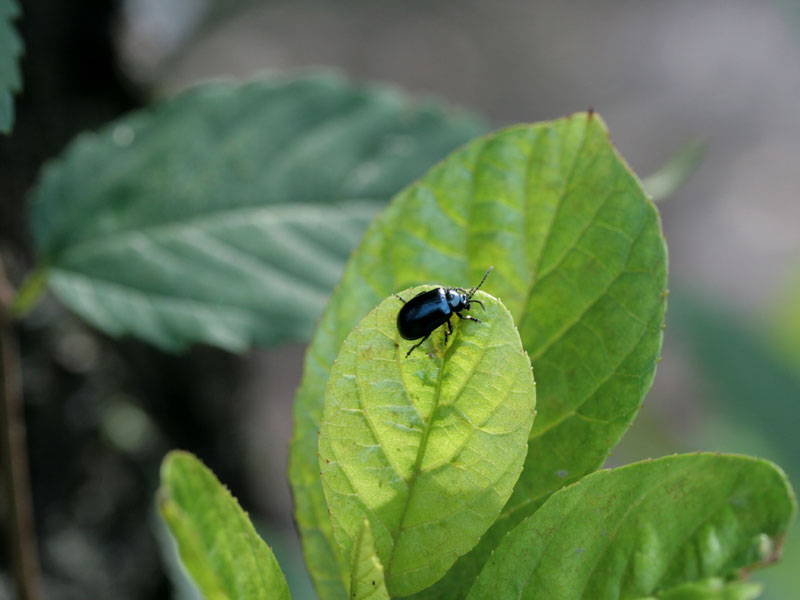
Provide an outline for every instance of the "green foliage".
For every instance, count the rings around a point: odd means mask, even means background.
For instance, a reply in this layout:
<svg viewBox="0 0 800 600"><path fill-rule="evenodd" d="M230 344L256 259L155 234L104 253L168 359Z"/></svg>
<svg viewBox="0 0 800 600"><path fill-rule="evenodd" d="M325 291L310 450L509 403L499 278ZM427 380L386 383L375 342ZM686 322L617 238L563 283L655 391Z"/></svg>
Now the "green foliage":
<svg viewBox="0 0 800 600"><path fill-rule="evenodd" d="M605 125L595 114L579 114L559 121L514 127L477 140L447 158L420 181L401 192L369 229L348 265L313 338L295 405L295 427L290 456L290 475L307 564L322 598L341 598L347 583L347 566L336 547L318 473L316 455L325 387L342 341L371 308L396 291L419 283L474 286L491 263L496 269L483 287L508 307L536 373L538 416L530 434L528 455L520 478L500 517L475 550L460 559L441 582L427 592L434 598L463 597L489 554L507 531L542 504L552 492L595 470L628 427L652 381L661 344L665 306L666 252L657 212L610 142Z"/></svg>
<svg viewBox="0 0 800 600"><path fill-rule="evenodd" d="M349 598L356 600L390 600L386 588L383 568L377 555L368 519L364 520L354 543L350 563L350 591Z"/></svg>
<svg viewBox="0 0 800 600"><path fill-rule="evenodd" d="M692 598L687 583L712 577L736 577L745 569L774 561L797 508L784 474L771 463L741 456L700 454L662 458L590 475L577 484L553 494L539 510L510 533L491 556L467 599L500 598L550 599L565 598ZM739 587L726 596L702 595L698 597L748 597L746 588Z"/></svg>
<svg viewBox="0 0 800 600"><path fill-rule="evenodd" d="M14 113L13 94L21 90L22 84L18 61L23 49L23 44L13 24L14 20L19 16L20 10L16 0L0 0L0 133L8 134L13 127Z"/></svg>
<svg viewBox="0 0 800 600"><path fill-rule="evenodd" d="M800 397L800 374L780 361L764 341L733 313L728 313L698 296L684 291L676 291L671 296L671 322L677 332L687 343L686 348L700 371L706 378L716 404L726 412L760 431L769 432L770 443L780 450L782 454L793 461L789 471L800 472L800 438L797 434L797 410Z"/></svg>
<svg viewBox="0 0 800 600"><path fill-rule="evenodd" d="M321 478L336 538L345 556L351 556L366 517L375 536L378 556L385 568L387 588L393 596L405 596L424 589L442 577L458 556L468 552L497 517L510 494L521 470L534 413L535 393L531 367L509 312L493 297L478 291L476 296L487 308L479 313L483 322L464 321L456 324L448 345L444 347L444 327L408 358L405 351L413 344L400 338L395 321L401 301L392 295L370 312L344 341L329 380L318 447ZM430 286L408 289L400 294L412 297Z"/></svg>
<svg viewBox="0 0 800 600"><path fill-rule="evenodd" d="M158 499L161 513L177 543L183 562L207 600L251 600L260 599L288 600L290 596L286 581L271 550L258 535L249 520L236 501L209 470L193 456L184 452L172 452L163 461Z"/></svg>
<svg viewBox="0 0 800 600"><path fill-rule="evenodd" d="M340 273L345 260L374 215L390 197L447 152L481 132L482 126L472 116L448 112L433 102L414 103L393 89L355 86L332 74L310 74L296 77L272 76L246 84L208 84L114 122L97 133L80 135L61 157L46 167L33 193L30 220L41 269L58 297L95 326L114 336L130 333L168 350L177 350L201 341L238 352L253 343L270 344L289 339L307 339Z"/></svg>

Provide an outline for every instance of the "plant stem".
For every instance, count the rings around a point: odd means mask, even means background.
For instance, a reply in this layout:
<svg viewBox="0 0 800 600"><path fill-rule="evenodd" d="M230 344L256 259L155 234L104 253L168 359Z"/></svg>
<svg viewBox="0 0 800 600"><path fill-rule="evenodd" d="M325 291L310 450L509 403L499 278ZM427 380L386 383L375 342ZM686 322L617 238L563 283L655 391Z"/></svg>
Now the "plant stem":
<svg viewBox="0 0 800 600"><path fill-rule="evenodd" d="M36 600L40 598L37 551L30 484L18 346L10 308L13 295L13 289L6 277L3 265L0 259L0 435L2 439L3 476L8 510L9 548L19 595L22 600Z"/></svg>

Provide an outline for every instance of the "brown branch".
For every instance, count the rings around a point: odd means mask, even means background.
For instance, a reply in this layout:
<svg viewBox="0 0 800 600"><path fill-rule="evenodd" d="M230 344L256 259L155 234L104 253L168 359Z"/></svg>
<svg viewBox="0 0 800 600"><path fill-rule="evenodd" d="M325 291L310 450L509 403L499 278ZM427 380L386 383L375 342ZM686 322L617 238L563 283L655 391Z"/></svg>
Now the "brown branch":
<svg viewBox="0 0 800 600"><path fill-rule="evenodd" d="M19 596L23 600L39 600L41 596L39 586L39 572L30 483L21 381L21 372L17 339L10 311L13 289L6 277L3 265L0 259L0 436L2 444L2 473L8 510L9 549Z"/></svg>

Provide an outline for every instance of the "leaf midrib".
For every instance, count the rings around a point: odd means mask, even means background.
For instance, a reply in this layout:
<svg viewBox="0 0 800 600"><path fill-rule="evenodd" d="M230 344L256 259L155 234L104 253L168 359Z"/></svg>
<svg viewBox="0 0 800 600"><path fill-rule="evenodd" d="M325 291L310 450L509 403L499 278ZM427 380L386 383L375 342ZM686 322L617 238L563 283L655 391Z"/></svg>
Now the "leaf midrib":
<svg viewBox="0 0 800 600"><path fill-rule="evenodd" d="M272 203L256 206L252 205L226 209L209 211L189 216L184 219L176 219L168 221L146 223L134 228L111 231L99 236L87 238L46 251L52 258L82 251L92 253L103 252L107 246L116 248L125 243L124 239L143 235L147 237L167 236L173 232L180 232L188 228L206 229L210 225L216 228L220 227L225 219L241 220L243 225L251 225L253 216L272 213L277 226L281 220L288 220L292 215L287 213L304 210L339 209L336 213L346 218L341 220L356 220L361 216L361 212L349 212L355 209L377 204L386 199L378 198L341 198L328 201L306 202L298 204L286 203Z"/></svg>
<svg viewBox="0 0 800 600"><path fill-rule="evenodd" d="M417 477L422 473L421 464L424 457L430 433L441 395L441 386L443 378L445 359L455 345L451 343L449 347L445 348L437 378L436 390L429 420L426 424L408 484L408 495L395 532L392 537L394 542L385 570L387 582L391 577L393 561L399 535L404 529L403 525L410 503ZM482 361L489 345L484 343L481 347L480 356L476 358L469 373L465 377L463 382L454 398L459 397L467 383L474 375L478 366ZM495 319L490 320L492 331L495 326Z"/></svg>

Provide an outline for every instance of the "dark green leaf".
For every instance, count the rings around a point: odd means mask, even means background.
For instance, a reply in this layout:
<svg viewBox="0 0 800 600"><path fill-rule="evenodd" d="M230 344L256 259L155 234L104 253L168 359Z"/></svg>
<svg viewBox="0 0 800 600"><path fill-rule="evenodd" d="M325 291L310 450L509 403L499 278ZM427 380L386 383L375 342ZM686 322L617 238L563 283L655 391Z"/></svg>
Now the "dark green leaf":
<svg viewBox="0 0 800 600"><path fill-rule="evenodd" d="M675 290L671 295L671 323L680 337L688 343L686 347L699 370L710 386L716 405L724 408L725 412L759 431L767 434L771 443L793 462L790 471L800 471L800 443L797 414L800 397L800 375L778 359L755 330L733 312L685 291Z"/></svg>
<svg viewBox="0 0 800 600"><path fill-rule="evenodd" d="M369 221L389 197L450 150L483 129L471 116L449 113L431 102L415 103L392 89L355 86L329 73L291 77L270 77L245 84L209 84L116 121L96 134L84 134L74 141L61 158L46 167L33 194L31 221L39 259L57 296L91 323L113 336L130 333L168 350L179 350L192 343L204 342L239 352L252 343L268 344L287 339L307 339L341 271L345 260Z"/></svg>
<svg viewBox="0 0 800 600"><path fill-rule="evenodd" d="M694 454L648 461L590 475L576 484L553 494L536 513L509 533L489 559L468 596L468 600L514 598L530 600L564 598L595 600L651 597L689 583L713 577L731 578L741 575L743 569L750 569L777 560L784 536L796 510L796 502L784 474L771 463L743 456Z"/></svg>
<svg viewBox="0 0 800 600"><path fill-rule="evenodd" d="M404 596L420 591L442 577L458 556L468 552L497 517L510 495L521 470L534 413L535 392L530 363L508 310L496 299L480 291L474 296L486 306L479 323L465 320L455 324L449 343L444 347L445 326L406 358L406 353L414 343L402 339L395 324L401 301L392 295L371 311L345 340L331 372L319 441L319 463L336 539L346 557L352 553L364 519L368 517L391 596ZM417 287L400 293L408 299L430 287Z"/></svg>
<svg viewBox="0 0 800 600"><path fill-rule="evenodd" d="M14 20L19 16L20 11L16 0L0 0L0 133L8 134L13 127L14 115L13 95L21 90L22 84L18 61L23 49L23 44L13 24Z"/></svg>
<svg viewBox="0 0 800 600"><path fill-rule="evenodd" d="M286 581L272 552L256 532L247 516L235 500L210 471L192 455L185 452L171 452L163 461L161 475L161 486L158 497L161 513L177 543L183 563L202 592L208 600L289 600L290 596Z"/></svg>
<svg viewBox="0 0 800 600"><path fill-rule="evenodd" d="M451 156L395 198L383 215L370 226L359 249L353 255L322 319L307 354L304 374L295 404L295 427L290 459L290 475L307 562L323 599L337 597L324 591L330 582L345 581L346 568L337 556L315 459L325 386L341 342L367 312L389 294L423 282L468 287L478 282L490 264L496 267L483 288L503 301L513 315L536 374L538 416L531 433L525 468L497 525L490 529L476 549L458 561L449 574L428 593L435 598L463 597L491 549L508 529L535 510L555 490L597 468L628 427L652 381L661 344L666 292L666 251L657 211L611 144L604 123L594 114L580 114L558 121L510 128L476 141Z"/></svg>

